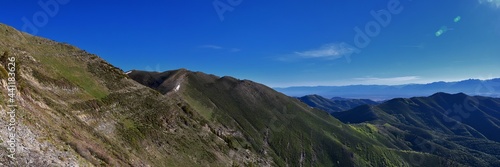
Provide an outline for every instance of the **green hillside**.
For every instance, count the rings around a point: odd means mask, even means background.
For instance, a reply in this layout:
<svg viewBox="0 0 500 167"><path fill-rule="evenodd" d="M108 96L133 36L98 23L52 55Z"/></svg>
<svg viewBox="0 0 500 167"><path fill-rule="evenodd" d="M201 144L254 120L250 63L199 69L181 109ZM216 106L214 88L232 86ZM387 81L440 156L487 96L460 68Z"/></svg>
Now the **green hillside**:
<svg viewBox="0 0 500 167"><path fill-rule="evenodd" d="M476 96L472 97L461 93L456 94L437 93L429 97L422 97L406 99L393 99L374 107L363 106L344 112L332 113L335 117L346 123L367 124L380 127L391 140L402 142L411 149L417 151L425 152L439 156L445 157L469 166L500 166L500 145L499 140L500 124L499 119L500 103L500 99Z"/></svg>
<svg viewBox="0 0 500 167"><path fill-rule="evenodd" d="M159 91L167 96L180 95L187 103L191 105L193 110L201 114L211 122L212 126L223 127L220 137L225 139L233 149L239 150L248 149L269 160L273 166L333 166L427 166L433 164L459 164L441 157L404 150L410 148L401 143L389 143L390 138L379 132L378 127L369 125L355 126L343 124L325 112L309 107L297 99L285 96L263 85L246 80L240 80L230 77L219 77L198 72L191 72L184 70L177 70L161 73L138 71L133 71L128 75L137 81L153 88L157 87ZM416 156L425 158L425 163L415 163L411 158ZM162 83L156 80L161 79Z"/></svg>
<svg viewBox="0 0 500 167"><path fill-rule="evenodd" d="M16 99L18 107L16 115L17 160L13 161L4 155L0 159L1 164L11 166L206 166L220 166L243 165L254 160L234 159L238 156L243 157L247 154L237 153L229 153L230 148L206 127L205 120L199 115L185 110L186 104L177 99L168 99L161 94L132 80L120 70L94 55L67 44L60 43L22 33L5 25L0 25L0 54L15 58L17 66L17 81L18 93ZM9 153L7 142L9 131L5 128L10 118L4 115L0 118L1 129L0 154L5 155ZM8 97L6 75L1 75L0 108L6 110ZM3 61L0 69L6 72L6 65Z"/></svg>
<svg viewBox="0 0 500 167"><path fill-rule="evenodd" d="M317 108L330 113L337 112L345 111L363 105L367 104L370 105L374 105L378 104L377 102L367 99L352 99L336 98L328 99L318 95L308 95L298 98L298 99L303 102L312 107Z"/></svg>

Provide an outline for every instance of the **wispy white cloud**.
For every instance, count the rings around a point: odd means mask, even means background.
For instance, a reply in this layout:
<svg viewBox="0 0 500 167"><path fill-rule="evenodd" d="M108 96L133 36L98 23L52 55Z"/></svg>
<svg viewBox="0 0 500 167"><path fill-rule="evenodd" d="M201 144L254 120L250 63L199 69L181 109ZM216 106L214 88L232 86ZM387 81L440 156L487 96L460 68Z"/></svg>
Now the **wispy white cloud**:
<svg viewBox="0 0 500 167"><path fill-rule="evenodd" d="M479 3L483 4L484 3L488 3L493 5L498 8L500 8L500 0L478 0L479 2Z"/></svg>
<svg viewBox="0 0 500 167"><path fill-rule="evenodd" d="M329 59L331 60L340 58L344 56L348 56L355 52L356 50L357 49L345 43L329 43L331 44L326 44L320 47L320 48L299 52L295 52L295 55L297 55L303 58L320 58Z"/></svg>
<svg viewBox="0 0 500 167"><path fill-rule="evenodd" d="M355 78L353 79L355 83L364 84L386 85L395 85L412 83L416 83L421 82L421 77L417 76L402 76L400 77L391 77L387 78L369 77Z"/></svg>
<svg viewBox="0 0 500 167"><path fill-rule="evenodd" d="M223 49L223 47L215 45L202 45L198 47L201 47L199 48L213 49Z"/></svg>

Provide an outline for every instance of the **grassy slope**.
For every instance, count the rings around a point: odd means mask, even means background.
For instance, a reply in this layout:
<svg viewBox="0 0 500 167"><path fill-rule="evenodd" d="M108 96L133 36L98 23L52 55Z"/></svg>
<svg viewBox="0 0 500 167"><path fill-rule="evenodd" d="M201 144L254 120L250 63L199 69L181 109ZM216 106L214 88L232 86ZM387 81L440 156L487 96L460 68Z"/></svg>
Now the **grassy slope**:
<svg viewBox="0 0 500 167"><path fill-rule="evenodd" d="M168 72L147 77L149 74L136 70L129 75L139 81L150 81L149 77L156 78L167 78L160 75L178 76L174 79L168 78L161 85L170 85L181 84L180 92L166 90L161 92L168 95L179 94L199 113L209 120L214 127L221 126L236 133L221 134L220 137L225 139L234 150L247 149L271 160L275 166L298 166L302 165L323 166L409 166L454 163L435 156L414 152L401 151L397 145L387 142L388 138L380 134L375 126L358 127L344 124L322 111L310 108L296 99L288 97L262 85L246 80L242 81L229 77L218 77L197 72L190 72L182 70ZM417 156L425 158L425 163L414 163L411 158Z"/></svg>
<svg viewBox="0 0 500 167"><path fill-rule="evenodd" d="M463 94L450 95L450 94L439 93L429 97L425 97L406 99L393 99L373 108L363 107L359 107L349 111L332 114L336 117L345 122L358 123L364 122L382 127L383 131L395 141L407 142L406 145L413 150L425 152L452 159L467 165L476 166L498 166L500 163L500 145L497 140L499 130L497 125L498 113L500 106L497 99L481 97L470 97Z"/></svg>
<svg viewBox="0 0 500 167"><path fill-rule="evenodd" d="M10 27L0 24L0 49L2 53L8 51L10 55L16 57L19 68L18 73L20 77L18 81L20 92L18 99L20 106L18 110L19 127L23 126L37 135L27 135L19 140L20 144L28 145L25 151L20 151L18 165L23 166L31 166L62 165L66 163L75 163L85 166L95 165L114 166L142 166L147 164L155 166L229 166L233 163L242 165L245 161L233 161L229 153L224 151L229 149L225 142L218 140L216 135L202 128L204 120L201 116L186 109L185 103L175 98L167 99L159 93L141 85L128 78L124 73L96 56L69 45L63 44L21 33ZM48 145L46 149L39 150L36 145L30 146L31 138ZM55 157L54 162L41 162L48 157ZM7 92L2 88L1 93L3 103ZM8 164L8 159L0 159L0 163ZM7 108L2 102L1 107ZM7 120L1 119L2 124ZM5 149L1 149L3 154Z"/></svg>
<svg viewBox="0 0 500 167"><path fill-rule="evenodd" d="M345 111L365 104L372 105L378 104L377 102L367 99L328 99L318 95L307 95L309 96L305 96L298 98L298 99L312 107L313 107L326 111L330 113L337 112Z"/></svg>

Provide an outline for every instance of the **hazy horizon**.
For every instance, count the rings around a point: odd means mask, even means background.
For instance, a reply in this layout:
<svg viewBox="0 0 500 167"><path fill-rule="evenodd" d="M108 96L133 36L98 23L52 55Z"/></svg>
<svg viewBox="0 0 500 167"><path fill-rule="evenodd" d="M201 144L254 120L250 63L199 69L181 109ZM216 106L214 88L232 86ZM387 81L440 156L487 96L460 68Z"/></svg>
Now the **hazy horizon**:
<svg viewBox="0 0 500 167"><path fill-rule="evenodd" d="M493 78L484 78L480 79L476 78L458 79L448 80L444 80L426 81L418 82L398 83L388 84L378 83L380 84L374 83L355 83L342 85L342 84L337 85L333 84L327 85L309 85L303 84L305 85L300 85L280 87L275 87L271 86L269 87L276 88L281 88L300 87L319 87L338 86L356 86L360 85L365 86L396 86L405 85L424 84L429 84L439 82L444 82L448 83L457 82L468 80L476 80L485 81L495 79L499 79L495 77Z"/></svg>

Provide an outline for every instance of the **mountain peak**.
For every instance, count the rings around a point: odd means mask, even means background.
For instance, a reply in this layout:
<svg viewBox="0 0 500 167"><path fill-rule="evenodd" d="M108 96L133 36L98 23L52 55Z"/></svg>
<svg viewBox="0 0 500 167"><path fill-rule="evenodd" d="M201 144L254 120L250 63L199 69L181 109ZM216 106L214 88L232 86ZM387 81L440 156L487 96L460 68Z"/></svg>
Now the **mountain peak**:
<svg viewBox="0 0 500 167"><path fill-rule="evenodd" d="M152 88L157 90L161 93L164 94L168 92L174 91L175 92L179 91L183 81L186 75L196 73L190 71L186 69L179 69L175 70L160 72L154 72L146 71L132 70L127 73L128 76L134 80L144 85Z"/></svg>
<svg viewBox="0 0 500 167"><path fill-rule="evenodd" d="M453 94L442 92L438 92L434 94L429 97L456 97L463 98L468 96L467 94L463 93L462 92Z"/></svg>

